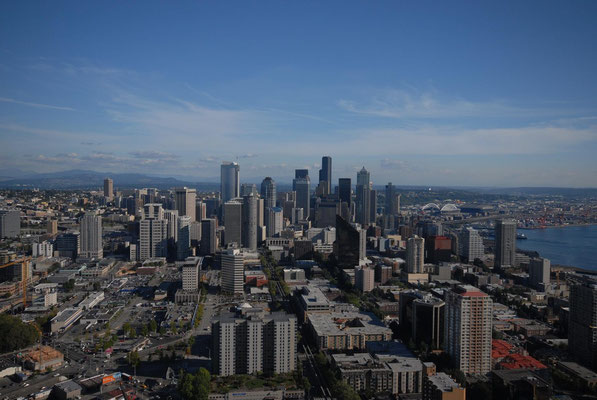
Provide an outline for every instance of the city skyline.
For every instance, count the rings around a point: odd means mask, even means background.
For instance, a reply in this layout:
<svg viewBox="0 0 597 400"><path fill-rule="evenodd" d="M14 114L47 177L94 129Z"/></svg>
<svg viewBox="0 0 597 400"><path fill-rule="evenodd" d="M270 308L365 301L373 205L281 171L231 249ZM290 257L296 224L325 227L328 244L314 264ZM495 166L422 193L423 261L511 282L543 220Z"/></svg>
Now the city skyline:
<svg viewBox="0 0 597 400"><path fill-rule="evenodd" d="M230 10L218 4L184 4L176 8L161 4L104 6L72 4L68 7L3 3L0 19L0 86L0 166L6 175L20 171L47 172L75 169L91 169L106 173L158 171L162 174L193 177L198 181L217 177L222 160L241 163L241 180L259 182L267 175L281 182L290 180L294 169L308 168L313 178L321 167L320 156L313 156L313 149L334 159L334 177L352 177L365 165L376 185L391 182L397 185L597 187L597 167L592 158L597 146L595 48L596 27L593 21L597 5L582 2L475 5L460 3L441 5L381 3L372 8L358 3L331 3L321 4L290 4L262 3ZM176 25L164 24L164 17L178 20Z"/></svg>

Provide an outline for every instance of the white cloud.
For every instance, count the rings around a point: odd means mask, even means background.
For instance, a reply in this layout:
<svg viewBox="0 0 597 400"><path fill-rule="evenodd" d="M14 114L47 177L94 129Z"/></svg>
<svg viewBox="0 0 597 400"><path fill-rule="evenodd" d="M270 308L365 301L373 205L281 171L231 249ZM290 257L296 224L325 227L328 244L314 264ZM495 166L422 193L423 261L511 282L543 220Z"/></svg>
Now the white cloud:
<svg viewBox="0 0 597 400"><path fill-rule="evenodd" d="M31 107L43 109L49 109L63 111L76 111L74 108L62 106L51 105L31 102L22 101L10 98L0 97L0 102L10 103L15 104Z"/></svg>

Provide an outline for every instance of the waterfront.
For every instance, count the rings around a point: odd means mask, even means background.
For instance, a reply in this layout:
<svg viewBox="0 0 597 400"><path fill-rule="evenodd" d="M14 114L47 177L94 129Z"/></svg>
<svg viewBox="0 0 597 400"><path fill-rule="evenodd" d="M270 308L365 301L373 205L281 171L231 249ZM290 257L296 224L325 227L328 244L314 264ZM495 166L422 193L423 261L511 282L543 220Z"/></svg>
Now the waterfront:
<svg viewBox="0 0 597 400"><path fill-rule="evenodd" d="M597 261L595 257L597 250L597 225L588 225L584 226L572 226L552 228L528 230L518 230L527 236L528 240L517 240L517 246L522 249L536 251L542 256L551 260L552 265L556 264L583 268L593 270L597 270Z"/></svg>

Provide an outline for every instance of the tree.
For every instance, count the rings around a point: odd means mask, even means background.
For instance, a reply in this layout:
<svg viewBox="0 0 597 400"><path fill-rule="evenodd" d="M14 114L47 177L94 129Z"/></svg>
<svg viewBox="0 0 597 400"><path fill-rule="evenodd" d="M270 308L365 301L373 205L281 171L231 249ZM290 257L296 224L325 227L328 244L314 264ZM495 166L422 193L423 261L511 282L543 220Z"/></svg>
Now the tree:
<svg viewBox="0 0 597 400"><path fill-rule="evenodd" d="M149 332L149 330L147 325L143 325L142 328L141 335L145 337L148 336Z"/></svg>
<svg viewBox="0 0 597 400"><path fill-rule="evenodd" d="M0 314L0 352L2 353L17 350L29 346L34 343L39 339L40 335L36 328L29 324L24 323L20 319L7 314Z"/></svg>
<svg viewBox="0 0 597 400"><path fill-rule="evenodd" d="M128 337L129 335L130 337L130 332L132 328L131 324L129 322L125 322L123 325L123 335Z"/></svg>
<svg viewBox="0 0 597 400"><path fill-rule="evenodd" d="M150 331L155 333L157 330L157 323L154 318L150 322L149 329Z"/></svg>
<svg viewBox="0 0 597 400"><path fill-rule="evenodd" d="M140 359L139 355L137 351L132 351L128 353L127 360L128 358L128 363L133 367L135 372L134 374L136 377L136 369L140 363Z"/></svg>

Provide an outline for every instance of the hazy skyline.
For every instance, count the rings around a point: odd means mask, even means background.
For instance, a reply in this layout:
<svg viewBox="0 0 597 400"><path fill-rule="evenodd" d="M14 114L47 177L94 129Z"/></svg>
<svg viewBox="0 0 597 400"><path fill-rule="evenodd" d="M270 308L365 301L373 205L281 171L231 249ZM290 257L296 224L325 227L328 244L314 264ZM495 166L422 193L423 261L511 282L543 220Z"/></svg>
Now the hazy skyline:
<svg viewBox="0 0 597 400"><path fill-rule="evenodd" d="M221 160L239 161L241 180L259 182L266 176L289 183L295 168L309 168L311 177L316 179L322 155L333 156L334 178L354 177L364 164L376 186L390 181L398 185L560 186L597 187L597 41L597 3L587 1L553 2L548 1L479 3L465 2L340 2L217 2L161 3L3 2L0 8L0 169L42 172L77 169L196 177L197 181L218 178Z"/></svg>

